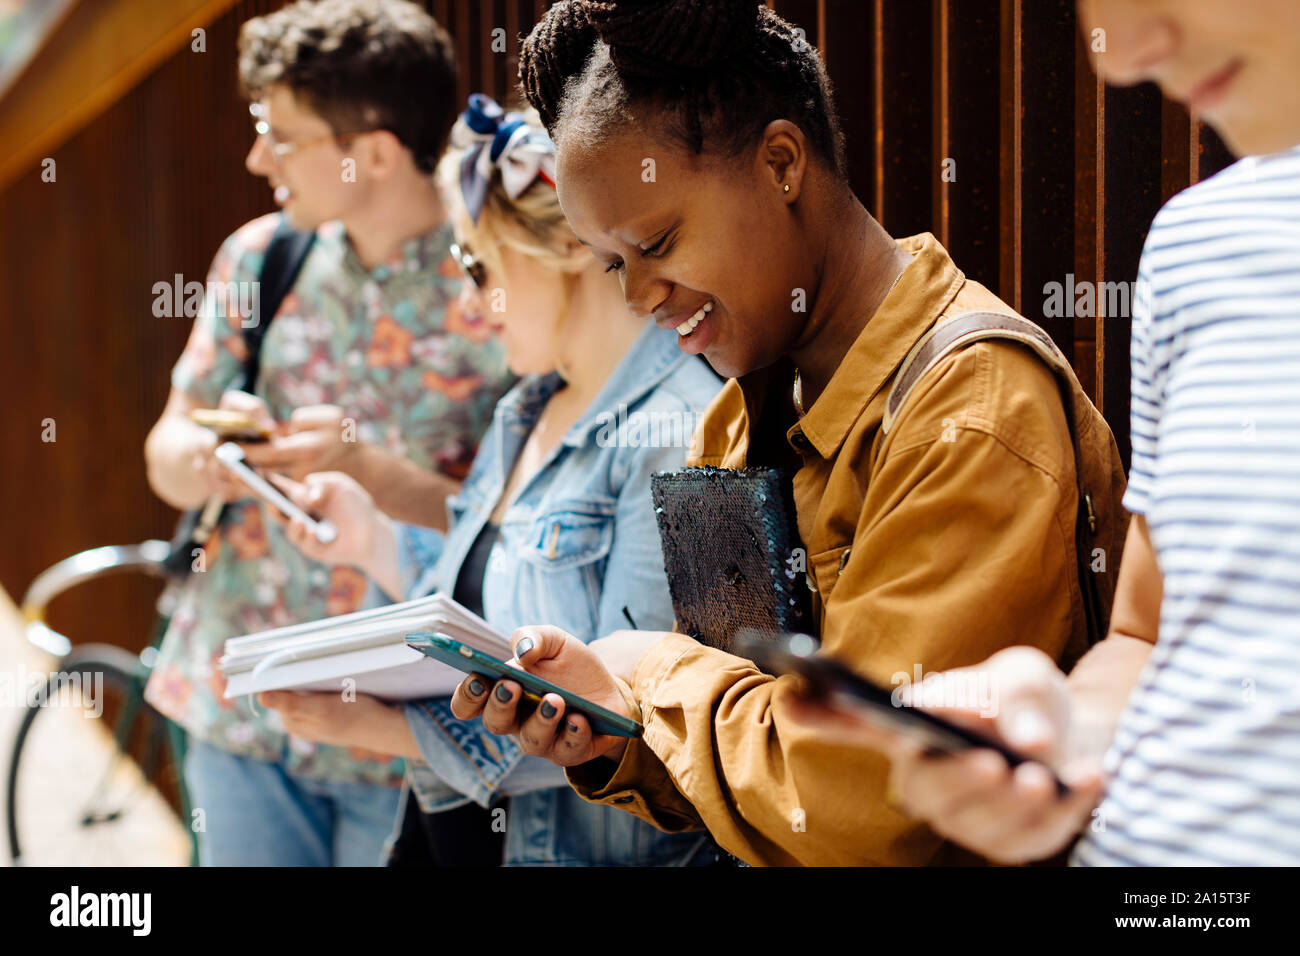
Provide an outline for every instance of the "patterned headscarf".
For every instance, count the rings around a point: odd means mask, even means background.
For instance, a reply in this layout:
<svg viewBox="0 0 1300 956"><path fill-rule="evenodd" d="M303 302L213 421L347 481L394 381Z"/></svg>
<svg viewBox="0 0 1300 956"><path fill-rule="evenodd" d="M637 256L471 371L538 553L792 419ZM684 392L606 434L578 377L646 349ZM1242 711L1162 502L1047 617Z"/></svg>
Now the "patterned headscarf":
<svg viewBox="0 0 1300 956"><path fill-rule="evenodd" d="M517 112L506 113L499 104L487 95L476 93L469 97L468 108L461 114L452 130L451 146L465 150L460 166L460 187L467 210L476 225L484 207L493 169L499 167L506 194L515 200L538 178L555 187L555 146L543 128L531 125Z"/></svg>

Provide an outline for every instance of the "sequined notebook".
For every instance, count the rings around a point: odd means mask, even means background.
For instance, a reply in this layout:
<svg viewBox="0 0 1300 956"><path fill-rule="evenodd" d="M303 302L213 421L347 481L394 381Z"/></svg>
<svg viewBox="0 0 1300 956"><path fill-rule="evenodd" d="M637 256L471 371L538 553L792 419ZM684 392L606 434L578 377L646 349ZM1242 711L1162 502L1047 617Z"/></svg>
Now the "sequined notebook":
<svg viewBox="0 0 1300 956"><path fill-rule="evenodd" d="M677 629L708 645L730 651L733 638L742 627L776 633L808 631L811 613L789 476L778 469L754 467L739 470L701 467L651 475L651 487Z"/></svg>

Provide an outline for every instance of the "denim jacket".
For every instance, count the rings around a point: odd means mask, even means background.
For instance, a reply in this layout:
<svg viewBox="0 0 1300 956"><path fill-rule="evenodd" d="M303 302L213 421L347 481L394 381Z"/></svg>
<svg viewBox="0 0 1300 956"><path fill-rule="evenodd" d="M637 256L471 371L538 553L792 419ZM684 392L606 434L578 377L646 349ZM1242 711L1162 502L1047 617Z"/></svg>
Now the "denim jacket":
<svg viewBox="0 0 1300 956"><path fill-rule="evenodd" d="M587 642L629 625L624 609L643 630L671 630L673 616L649 485L651 473L683 467L698 418L721 387L721 380L700 360L681 353L674 333L648 324L589 407L516 496L501 520L499 537L489 556L483 584L484 618L505 634L525 624L552 624ZM567 785L561 769L539 758L524 756L513 738L488 733L480 720L460 721L452 715L447 697L407 703L406 713L424 760L409 762L408 783L424 811L446 810L473 801L486 807L502 795L511 797L507 811L506 864L657 865L704 861L710 844L702 833L665 834L623 812L587 803ZM501 399L461 492L449 499L450 530L445 537L431 530L399 524L399 565L408 597L451 592L470 549L495 508L521 448L560 379L553 375L526 377Z"/></svg>

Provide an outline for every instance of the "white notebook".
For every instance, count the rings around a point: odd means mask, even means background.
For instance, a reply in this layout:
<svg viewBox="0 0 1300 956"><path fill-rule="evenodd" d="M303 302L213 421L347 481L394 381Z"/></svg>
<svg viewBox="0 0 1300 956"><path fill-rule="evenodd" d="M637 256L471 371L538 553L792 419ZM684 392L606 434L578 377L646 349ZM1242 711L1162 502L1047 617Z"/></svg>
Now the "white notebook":
<svg viewBox="0 0 1300 956"><path fill-rule="evenodd" d="M444 634L494 657L507 660L512 654L508 638L446 595L439 595L316 621L263 631L227 640L218 666L226 679L226 699L268 690L290 689L340 692L347 688L390 701L449 695L464 677L460 671L427 657L404 642L407 633L432 632Z"/></svg>

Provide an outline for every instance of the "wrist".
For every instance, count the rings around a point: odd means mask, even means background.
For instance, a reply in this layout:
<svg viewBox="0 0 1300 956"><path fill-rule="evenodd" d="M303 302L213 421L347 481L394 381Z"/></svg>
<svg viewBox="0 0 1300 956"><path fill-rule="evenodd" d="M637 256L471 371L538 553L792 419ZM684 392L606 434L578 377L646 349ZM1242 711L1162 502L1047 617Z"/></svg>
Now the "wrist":
<svg viewBox="0 0 1300 956"><path fill-rule="evenodd" d="M333 466L335 470L345 473L369 490L372 484L369 476L375 469L375 447L359 440L343 441L337 458Z"/></svg>
<svg viewBox="0 0 1300 956"><path fill-rule="evenodd" d="M396 524L390 517L376 508L373 513L370 548L361 569L390 596L398 600L404 597L404 584L398 559L398 534Z"/></svg>
<svg viewBox="0 0 1300 956"><path fill-rule="evenodd" d="M375 711L367 715L362 725L366 730L367 741L363 744L367 749L400 757L420 758L420 752L402 706L382 703L377 701Z"/></svg>

